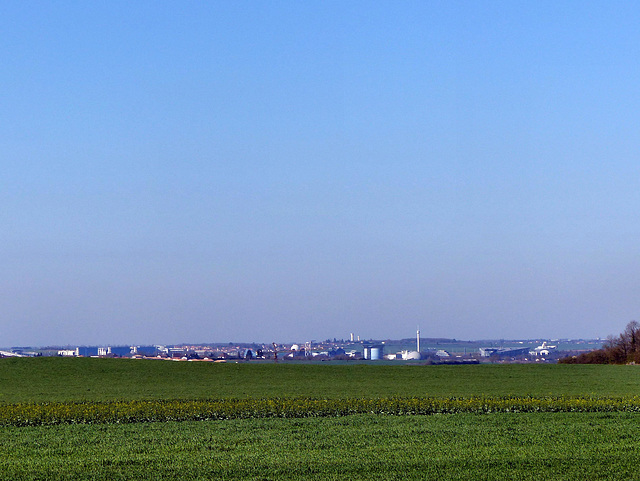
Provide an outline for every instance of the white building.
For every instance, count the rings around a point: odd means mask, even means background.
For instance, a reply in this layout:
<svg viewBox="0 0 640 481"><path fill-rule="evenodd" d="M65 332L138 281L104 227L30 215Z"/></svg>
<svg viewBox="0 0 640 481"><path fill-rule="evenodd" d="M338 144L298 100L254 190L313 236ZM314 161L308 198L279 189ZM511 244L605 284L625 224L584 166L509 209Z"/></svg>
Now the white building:
<svg viewBox="0 0 640 481"><path fill-rule="evenodd" d="M68 349L58 350L58 356L69 357L74 357L79 356L79 348L77 348L72 350Z"/></svg>
<svg viewBox="0 0 640 481"><path fill-rule="evenodd" d="M403 360L420 360L421 358L421 354L417 351L402 351L402 356L401 356Z"/></svg>
<svg viewBox="0 0 640 481"><path fill-rule="evenodd" d="M529 352L531 356L541 357L545 357L549 355L549 354L557 349L557 346L553 345L547 345L546 341L544 341L541 345L537 347L533 350Z"/></svg>

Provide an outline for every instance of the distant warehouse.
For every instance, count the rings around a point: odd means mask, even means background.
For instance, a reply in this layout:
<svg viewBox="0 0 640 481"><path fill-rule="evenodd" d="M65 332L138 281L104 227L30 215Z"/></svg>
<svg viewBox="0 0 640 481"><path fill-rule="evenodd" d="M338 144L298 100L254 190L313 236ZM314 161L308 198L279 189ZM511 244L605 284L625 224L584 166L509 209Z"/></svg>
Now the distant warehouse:
<svg viewBox="0 0 640 481"><path fill-rule="evenodd" d="M479 348L480 355L483 357L489 357L494 356L503 357L507 358L520 356L529 354L530 347L523 347L521 348Z"/></svg>

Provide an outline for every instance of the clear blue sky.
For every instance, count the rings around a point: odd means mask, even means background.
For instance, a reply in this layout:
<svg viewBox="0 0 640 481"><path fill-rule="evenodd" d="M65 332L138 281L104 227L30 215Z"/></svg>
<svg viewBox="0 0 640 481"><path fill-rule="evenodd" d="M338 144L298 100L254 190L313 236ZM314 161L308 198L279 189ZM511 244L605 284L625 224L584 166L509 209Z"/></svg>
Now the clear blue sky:
<svg viewBox="0 0 640 481"><path fill-rule="evenodd" d="M308 1L136 2L3 2L0 6L0 262L0 345L284 341L347 337L351 331L365 338L411 337L419 324L424 337L481 338L593 337L619 333L628 321L640 318L640 10L635 2L545 1L393 1L385 2Z"/></svg>

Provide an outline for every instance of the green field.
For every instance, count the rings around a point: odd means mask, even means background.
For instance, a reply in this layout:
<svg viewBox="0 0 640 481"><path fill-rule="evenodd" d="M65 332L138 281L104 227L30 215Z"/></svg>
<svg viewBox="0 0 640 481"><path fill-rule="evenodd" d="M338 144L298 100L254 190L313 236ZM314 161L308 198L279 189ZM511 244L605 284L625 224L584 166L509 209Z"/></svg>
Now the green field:
<svg viewBox="0 0 640 481"><path fill-rule="evenodd" d="M640 395L640 366L578 365L488 365L440 366L353 364L259 363L215 363L81 358L14 358L0 360L0 403L68 401L75 400L99 401L125 399L198 399L231 398L307 397L338 398L365 397L371 398L397 396L411 397L488 396L530 396L564 395L629 396Z"/></svg>
<svg viewBox="0 0 640 481"><path fill-rule="evenodd" d="M0 479L252 479L256 480L307 479L563 479L638 479L640 414L625 412L576 412L499 413L484 414L469 413L399 416L372 414L310 418L261 418L206 421L69 424L18 427L0 425ZM56 409L77 403L118 408L113 401L156 400L173 405L179 400L235 399L254 400L313 398L334 400L387 399L395 396L425 398L530 396L539 399L550 396L629 399L640 394L640 366L547 365L407 366L403 365L271 363L223 364L136 360L41 358L0 360L0 411L24 403L55 403Z"/></svg>
<svg viewBox="0 0 640 481"><path fill-rule="evenodd" d="M408 416L404 417L361 415L338 418L233 420L212 422L154 423L119 425L75 425L0 429L0 478L5 479L33 480L50 479L137 479L232 480L373 479L574 480L637 479L640 456L637 441L640 431L637 416L628 414L520 414Z"/></svg>

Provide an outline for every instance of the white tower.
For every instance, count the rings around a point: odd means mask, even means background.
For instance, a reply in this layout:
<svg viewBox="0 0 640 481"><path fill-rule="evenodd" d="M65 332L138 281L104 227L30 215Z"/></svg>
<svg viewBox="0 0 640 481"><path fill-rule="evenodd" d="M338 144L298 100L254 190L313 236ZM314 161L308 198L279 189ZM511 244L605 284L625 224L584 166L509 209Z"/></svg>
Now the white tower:
<svg viewBox="0 0 640 481"><path fill-rule="evenodd" d="M418 325L417 334L417 349L416 349L419 354L420 352L420 332L419 327Z"/></svg>

